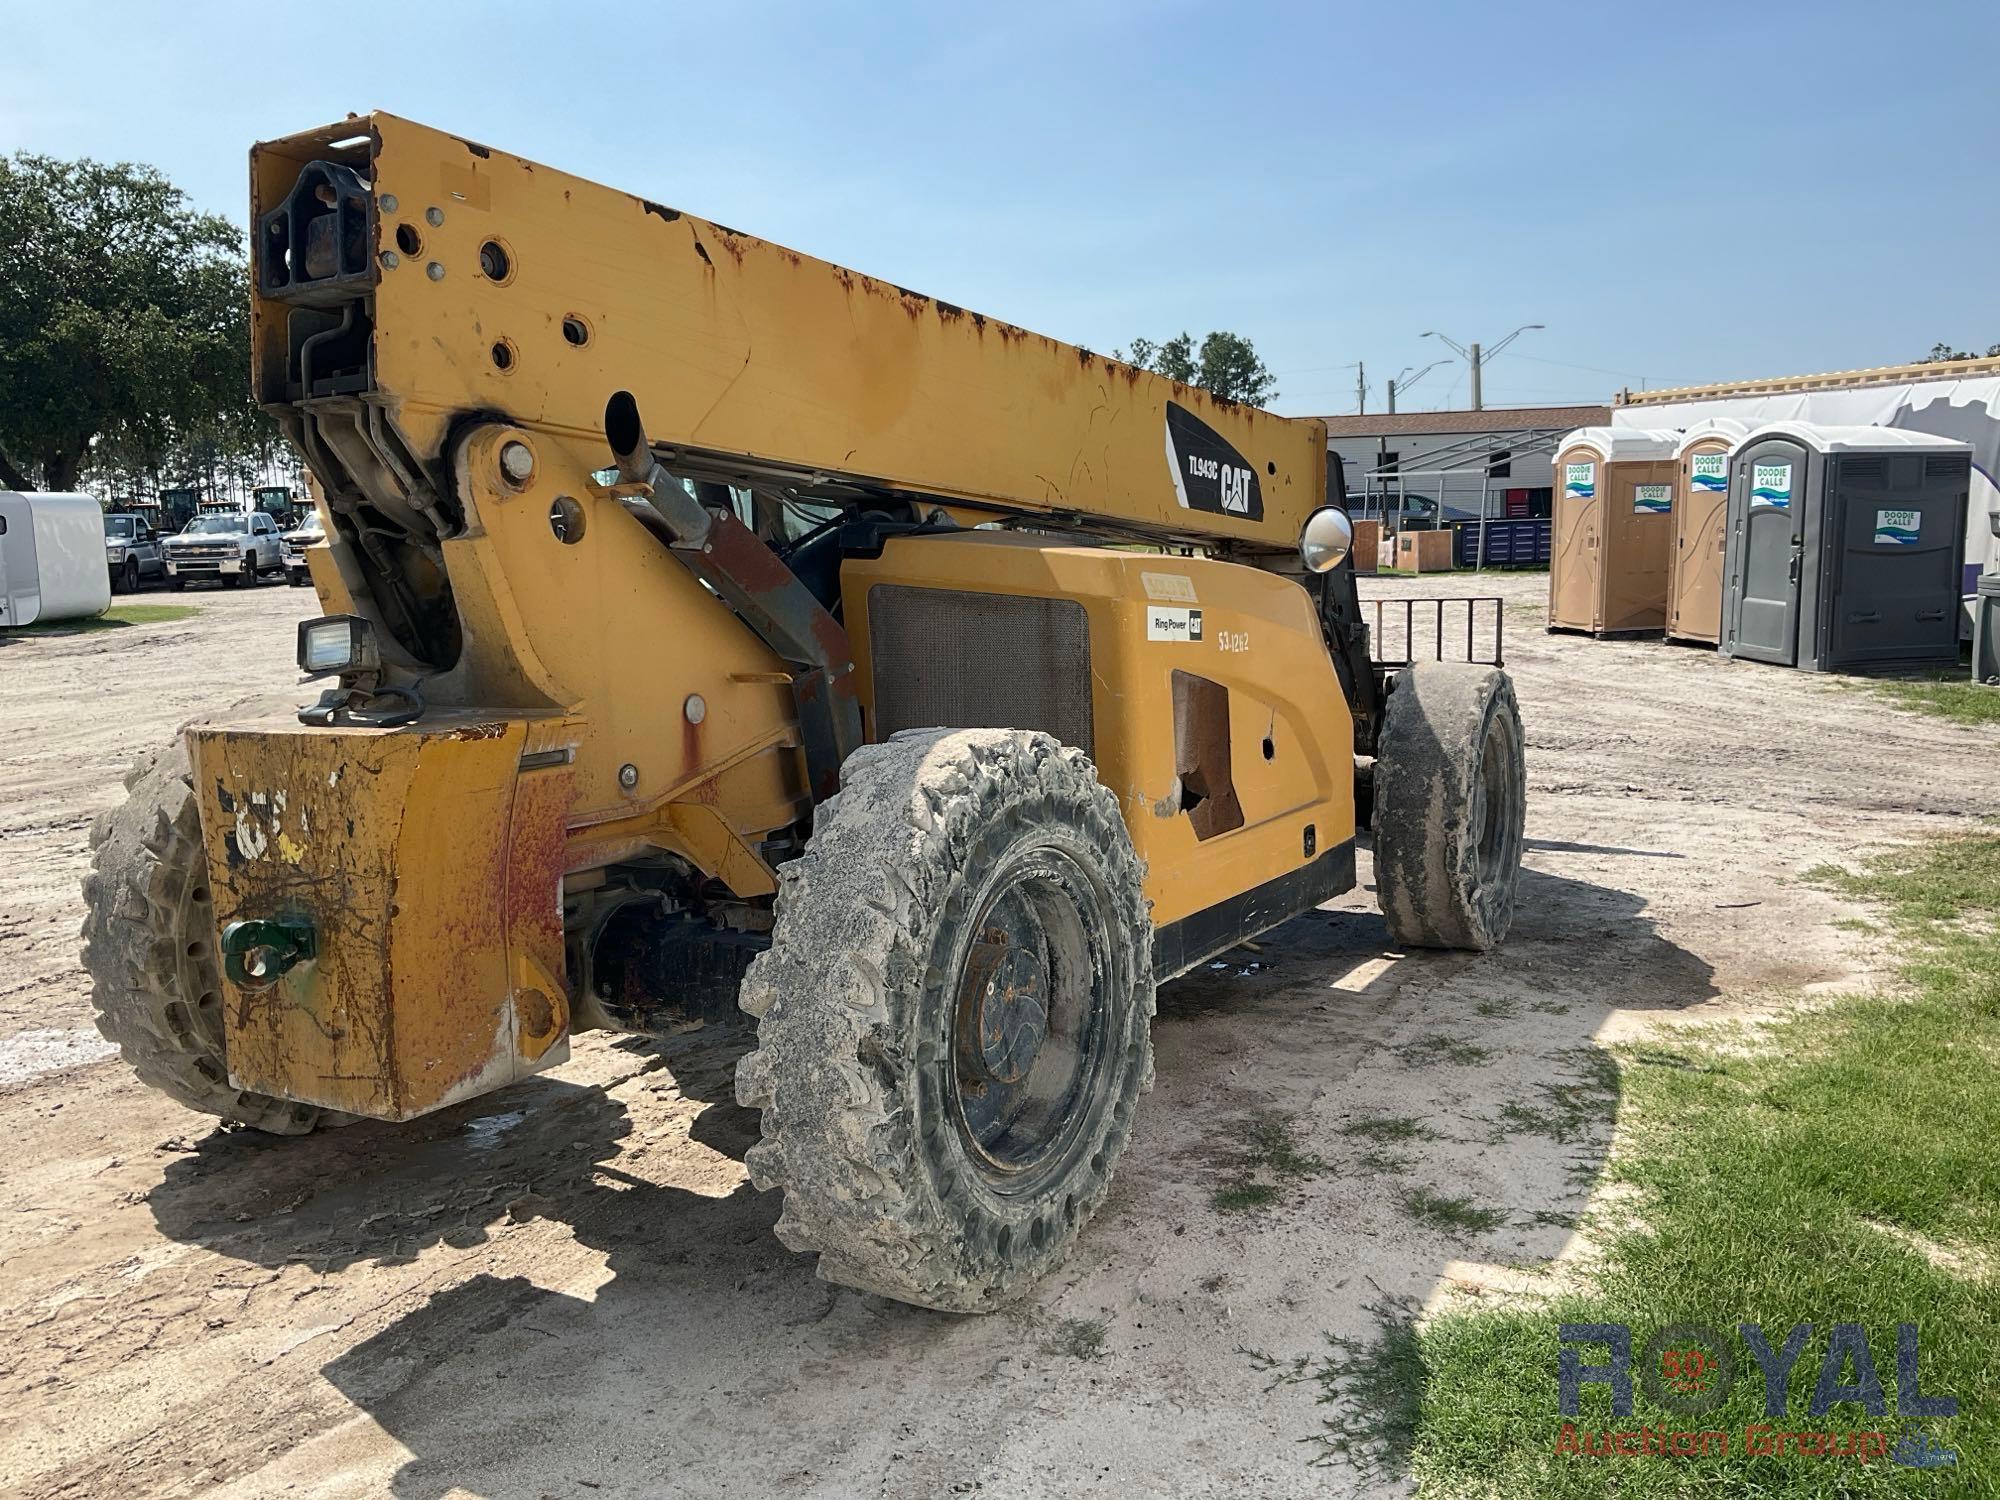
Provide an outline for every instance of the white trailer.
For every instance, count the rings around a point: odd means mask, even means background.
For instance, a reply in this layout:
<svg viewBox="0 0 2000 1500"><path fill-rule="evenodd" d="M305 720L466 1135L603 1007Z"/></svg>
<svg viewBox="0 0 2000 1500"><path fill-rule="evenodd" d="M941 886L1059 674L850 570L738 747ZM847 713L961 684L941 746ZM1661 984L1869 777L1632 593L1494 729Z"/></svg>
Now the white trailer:
<svg viewBox="0 0 2000 1500"><path fill-rule="evenodd" d="M91 617L104 613L111 601L102 506L91 495L0 491L0 628L53 620Z"/></svg>

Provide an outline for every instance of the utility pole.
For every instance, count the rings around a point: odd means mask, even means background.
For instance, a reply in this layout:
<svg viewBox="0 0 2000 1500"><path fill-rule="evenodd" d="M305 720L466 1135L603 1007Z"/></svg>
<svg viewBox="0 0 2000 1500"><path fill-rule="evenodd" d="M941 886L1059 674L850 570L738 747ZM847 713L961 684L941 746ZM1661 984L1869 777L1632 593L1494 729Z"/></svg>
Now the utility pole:
<svg viewBox="0 0 2000 1500"><path fill-rule="evenodd" d="M1396 411L1397 385L1397 380L1393 378L1386 383L1387 401L1387 412L1394 415Z"/></svg>
<svg viewBox="0 0 2000 1500"><path fill-rule="evenodd" d="M1365 364L1357 361L1357 414L1365 414L1366 389L1365 372ZM1390 410L1394 411L1392 386L1390 401Z"/></svg>
<svg viewBox="0 0 2000 1500"><path fill-rule="evenodd" d="M1475 341L1468 349L1440 332L1426 331L1422 336L1439 338L1469 362L1471 377L1471 404L1473 410L1483 410L1482 370L1485 362L1498 354L1524 331L1543 329L1546 325L1528 324L1516 329L1492 347L1489 352L1482 353L1482 345Z"/></svg>

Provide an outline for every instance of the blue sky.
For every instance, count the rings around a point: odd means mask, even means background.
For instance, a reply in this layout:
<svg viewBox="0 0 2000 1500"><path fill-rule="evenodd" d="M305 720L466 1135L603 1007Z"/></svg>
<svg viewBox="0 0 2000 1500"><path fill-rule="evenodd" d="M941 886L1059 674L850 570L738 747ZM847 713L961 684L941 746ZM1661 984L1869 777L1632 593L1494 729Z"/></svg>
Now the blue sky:
<svg viewBox="0 0 2000 1500"><path fill-rule="evenodd" d="M1355 360L1365 360L1375 411L1385 378L1448 353L1425 329L1493 342L1520 323L1543 322L1487 368L1488 404L1602 399L1621 384L1672 384L1901 362L1946 337L1967 348L2000 341L2000 202L1991 65L2000 47L2000 4L1934 0L1876 3L1238 5L1019 0L1012 4L406 4L0 3L0 148L154 162L204 206L243 218L249 142L384 107L1093 348L1220 327L1248 334L1276 373L1286 413L1353 411ZM1435 369L1402 403L1406 409L1465 405L1463 364Z"/></svg>

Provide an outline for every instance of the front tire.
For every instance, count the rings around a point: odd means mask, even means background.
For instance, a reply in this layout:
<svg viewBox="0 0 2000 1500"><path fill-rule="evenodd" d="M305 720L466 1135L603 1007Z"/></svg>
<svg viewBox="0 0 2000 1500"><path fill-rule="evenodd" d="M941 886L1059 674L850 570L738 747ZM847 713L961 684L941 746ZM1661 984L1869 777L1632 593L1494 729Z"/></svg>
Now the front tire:
<svg viewBox="0 0 2000 1500"><path fill-rule="evenodd" d="M1082 753L1038 732L917 730L856 751L843 767L841 794L819 808L805 855L781 868L773 944L749 969L740 1004L758 1020L758 1049L738 1064L737 1100L763 1111L763 1138L746 1157L754 1185L786 1193L776 1233L789 1248L818 1253L821 1277L927 1307L984 1312L1014 1299L1062 1259L1102 1200L1151 1073L1152 951L1142 872L1116 804Z"/></svg>
<svg viewBox="0 0 2000 1500"><path fill-rule="evenodd" d="M1500 943L1513 923L1526 814L1523 734L1512 680L1500 669L1468 663L1419 662L1400 673L1386 703L1373 780L1377 897L1392 936L1399 945L1484 951Z"/></svg>
<svg viewBox="0 0 2000 1500"><path fill-rule="evenodd" d="M180 592L186 588L186 579L179 575L168 575L167 584L170 591Z"/></svg>
<svg viewBox="0 0 2000 1500"><path fill-rule="evenodd" d="M189 1108L277 1135L301 1134L351 1117L232 1088L224 1054L221 977L215 953L215 920L185 740L181 738L129 779L125 804L100 818L92 831L93 868L85 880L84 966L90 977L97 1026L144 1082Z"/></svg>

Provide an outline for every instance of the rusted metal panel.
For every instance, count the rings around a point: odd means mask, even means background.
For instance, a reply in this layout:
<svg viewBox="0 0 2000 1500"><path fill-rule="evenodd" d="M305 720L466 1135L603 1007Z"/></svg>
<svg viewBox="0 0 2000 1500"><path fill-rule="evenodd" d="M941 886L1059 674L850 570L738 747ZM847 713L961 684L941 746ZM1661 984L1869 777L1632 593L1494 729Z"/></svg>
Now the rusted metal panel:
<svg viewBox="0 0 2000 1500"><path fill-rule="evenodd" d="M558 896L570 786L566 766L519 772L526 723L461 715L395 731L305 729L288 719L189 731L218 921L279 918L311 923L318 954L261 990L224 981L226 1053L236 1086L356 1114L402 1120L497 1086L566 1057L567 1000Z"/></svg>
<svg viewBox="0 0 2000 1500"><path fill-rule="evenodd" d="M1276 416L697 217L379 112L256 148L256 210L270 211L304 162L331 158L370 175L374 387L419 458L440 458L450 421L467 410L500 410L550 437L596 434L610 393L630 390L659 444L756 468L839 477L907 492L1033 512L1077 513L1144 530L1288 551L1326 490L1324 423ZM258 312L260 391L270 400L283 342L271 303ZM497 278L481 266L488 246L499 246L506 268Z"/></svg>

